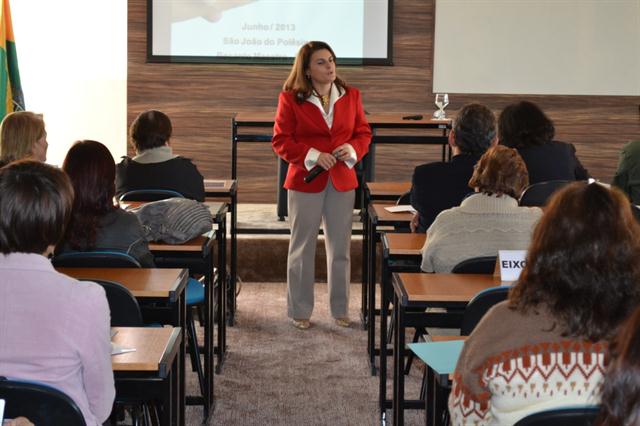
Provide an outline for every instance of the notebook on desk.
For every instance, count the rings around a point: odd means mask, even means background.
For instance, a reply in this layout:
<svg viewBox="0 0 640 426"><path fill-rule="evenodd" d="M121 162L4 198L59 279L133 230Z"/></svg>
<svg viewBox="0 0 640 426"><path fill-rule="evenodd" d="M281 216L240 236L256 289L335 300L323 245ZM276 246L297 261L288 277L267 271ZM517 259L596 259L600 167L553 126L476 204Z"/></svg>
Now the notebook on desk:
<svg viewBox="0 0 640 426"><path fill-rule="evenodd" d="M112 341L111 344L111 354L112 356L121 354L125 353L134 352L137 350L134 348L128 348L120 345Z"/></svg>
<svg viewBox="0 0 640 426"><path fill-rule="evenodd" d="M397 205L395 206L390 206L384 207L385 210L390 212L393 213L416 213L417 211L410 205Z"/></svg>
<svg viewBox="0 0 640 426"><path fill-rule="evenodd" d="M407 346L427 365L438 375L447 375L454 372L458 359L464 344L464 339L438 342L411 343Z"/></svg>

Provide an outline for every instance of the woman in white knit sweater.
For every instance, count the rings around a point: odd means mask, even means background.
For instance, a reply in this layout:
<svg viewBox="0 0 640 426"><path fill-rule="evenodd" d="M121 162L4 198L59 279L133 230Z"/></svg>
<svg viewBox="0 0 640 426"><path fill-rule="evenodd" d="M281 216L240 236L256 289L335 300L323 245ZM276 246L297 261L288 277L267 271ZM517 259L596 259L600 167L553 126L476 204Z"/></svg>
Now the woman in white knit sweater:
<svg viewBox="0 0 640 426"><path fill-rule="evenodd" d="M528 176L526 166L516 150L499 145L491 148L481 157L468 184L477 192L464 199L460 206L441 212L427 231L427 240L422 250L423 259L421 267L424 272L450 272L460 261L479 256L496 256L499 250L523 250L528 248L533 228L542 214L539 208L519 207L517 200L528 183Z"/></svg>

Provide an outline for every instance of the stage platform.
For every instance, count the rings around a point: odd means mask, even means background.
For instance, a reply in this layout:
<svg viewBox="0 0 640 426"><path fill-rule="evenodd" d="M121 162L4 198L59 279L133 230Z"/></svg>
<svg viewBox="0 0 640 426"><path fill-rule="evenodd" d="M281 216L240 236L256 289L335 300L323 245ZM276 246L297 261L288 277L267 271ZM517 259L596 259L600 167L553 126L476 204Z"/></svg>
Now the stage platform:
<svg viewBox="0 0 640 426"><path fill-rule="evenodd" d="M283 221L278 220L276 204L245 204L240 203L237 208L238 216L238 277L245 282L281 282L286 281L286 268L289 237L289 225L287 220ZM362 254L362 227L358 210L353 211L353 234L351 248L351 260L352 282L361 282ZM319 229L318 245L316 259L316 281L321 282L326 282L326 260L324 248L324 239Z"/></svg>

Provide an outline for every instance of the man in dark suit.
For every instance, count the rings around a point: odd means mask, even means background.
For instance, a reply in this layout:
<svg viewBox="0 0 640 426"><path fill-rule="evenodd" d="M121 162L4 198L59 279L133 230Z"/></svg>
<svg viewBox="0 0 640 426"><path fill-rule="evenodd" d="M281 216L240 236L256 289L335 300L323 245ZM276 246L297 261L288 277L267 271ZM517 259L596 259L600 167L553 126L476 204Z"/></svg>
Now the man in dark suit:
<svg viewBox="0 0 640 426"><path fill-rule="evenodd" d="M453 156L450 162L435 162L421 165L415 168L412 179L411 198L411 204L418 212L414 217L411 228L415 232L425 232L440 212L459 205L466 195L474 190L467 185L473 173L474 165L486 150L497 142L496 133L496 122L494 114L485 106L478 104L467 104L458 112L449 136L448 142L452 150Z"/></svg>

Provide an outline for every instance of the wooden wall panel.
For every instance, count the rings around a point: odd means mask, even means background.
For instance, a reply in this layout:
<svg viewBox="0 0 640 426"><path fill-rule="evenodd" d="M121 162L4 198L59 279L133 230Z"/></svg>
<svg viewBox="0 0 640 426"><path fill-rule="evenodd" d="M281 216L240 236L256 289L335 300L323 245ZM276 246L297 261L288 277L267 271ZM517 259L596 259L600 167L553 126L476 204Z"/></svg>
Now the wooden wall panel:
<svg viewBox="0 0 640 426"><path fill-rule="evenodd" d="M231 173L230 154L231 117L238 111L275 111L279 90L290 66L223 65L213 64L146 64L146 0L129 0L128 23L128 100L127 117L129 124L140 111L151 108L162 110L171 117L174 127L173 145L176 152L193 159L206 178L229 178ZM362 90L365 109L370 112L388 112L421 113L433 111L432 73L433 17L433 0L394 0L393 66L342 67L337 71L349 82ZM634 97L557 96L526 96L538 104L556 121L557 139L575 143L581 161L594 176L608 182L614 173L620 148L629 140L640 137L640 98ZM268 144L241 144L239 151L239 197L241 202L275 202L276 174L276 160ZM415 165L438 159L441 151L433 147L396 145L377 147L377 180L408 180ZM477 101L484 103L497 112L507 104L525 97L521 96L461 95L451 93L448 111L453 112L466 102Z"/></svg>

